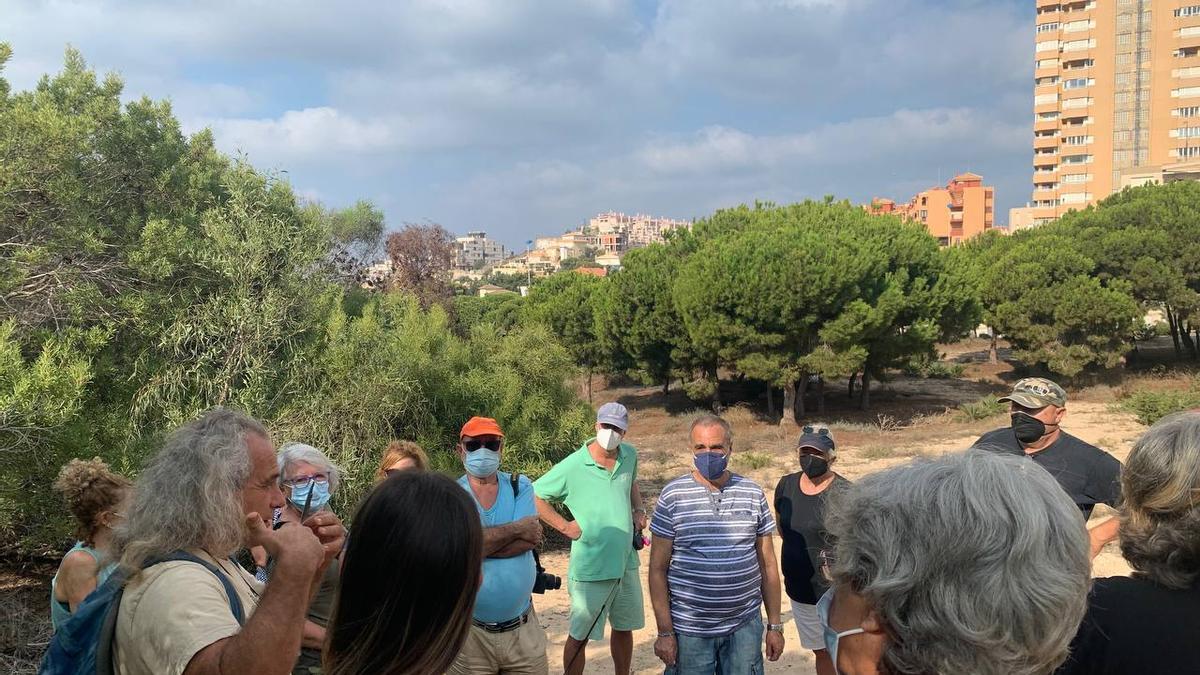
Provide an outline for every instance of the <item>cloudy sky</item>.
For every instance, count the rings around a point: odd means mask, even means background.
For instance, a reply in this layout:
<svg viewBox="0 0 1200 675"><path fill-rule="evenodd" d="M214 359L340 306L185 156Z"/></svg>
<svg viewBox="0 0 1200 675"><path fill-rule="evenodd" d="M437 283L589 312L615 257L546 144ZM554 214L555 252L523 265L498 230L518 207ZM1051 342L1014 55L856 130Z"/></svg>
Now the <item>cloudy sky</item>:
<svg viewBox="0 0 1200 675"><path fill-rule="evenodd" d="M186 129L212 128L223 150L244 153L259 168L285 171L300 194L336 207L367 197L385 210L390 227L433 220L456 232L483 228L510 245L571 228L601 210L616 210L690 219L756 199L786 202L832 194L859 202L881 195L901 199L966 169L981 174L997 188L997 220L1029 197L1031 166L1033 1L1023 0L407 0L394 2L215 0L191 2L0 0L0 40L10 41L16 53L4 75L17 89L32 87L42 73L58 70L66 44L76 46L96 69L121 73L128 97L169 98Z"/></svg>

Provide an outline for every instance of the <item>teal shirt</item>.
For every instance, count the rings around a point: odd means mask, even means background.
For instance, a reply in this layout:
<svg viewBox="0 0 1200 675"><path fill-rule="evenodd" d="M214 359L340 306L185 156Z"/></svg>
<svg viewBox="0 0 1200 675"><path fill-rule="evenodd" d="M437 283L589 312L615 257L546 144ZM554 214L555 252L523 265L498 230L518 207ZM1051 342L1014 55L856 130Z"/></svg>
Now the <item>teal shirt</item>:
<svg viewBox="0 0 1200 675"><path fill-rule="evenodd" d="M535 581L536 567L531 550L517 556L508 558L485 558L483 565L483 581L478 591L473 615L476 620L486 623L502 623L521 616L530 606L532 589ZM483 509L476 498L465 475L457 480L471 496L479 510L484 528L502 525L530 516L536 516L532 485L527 478L521 477L518 486L518 493L514 499L510 474L498 471L498 486L497 499L490 509Z"/></svg>
<svg viewBox="0 0 1200 675"><path fill-rule="evenodd" d="M72 614L69 605L56 599L55 594L57 575L57 571L51 582L50 611L53 630L57 630ZM96 588L100 587L116 569L116 562L98 567ZM99 563L101 558L100 553L94 549L86 546L81 542L77 542L67 555L79 550L88 553Z"/></svg>
<svg viewBox="0 0 1200 675"><path fill-rule="evenodd" d="M638 567L638 557L632 547L633 530L631 496L637 473L637 451L632 445L623 443L618 447L617 461L611 472L596 463L587 449L590 439L580 448L557 464L533 484L536 495L547 502L564 503L570 510L582 533L580 538L572 543L569 566L569 577L581 581L595 581L621 578L628 567Z"/></svg>

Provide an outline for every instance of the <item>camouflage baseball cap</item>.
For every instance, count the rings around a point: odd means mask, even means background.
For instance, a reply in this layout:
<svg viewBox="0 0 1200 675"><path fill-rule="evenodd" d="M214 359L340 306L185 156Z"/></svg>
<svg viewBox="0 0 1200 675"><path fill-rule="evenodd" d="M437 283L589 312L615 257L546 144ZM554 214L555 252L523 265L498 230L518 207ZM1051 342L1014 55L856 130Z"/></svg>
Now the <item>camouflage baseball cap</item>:
<svg viewBox="0 0 1200 675"><path fill-rule="evenodd" d="M1016 383L1011 394L997 400L1001 402L1014 402L1027 408L1036 409L1051 405L1059 407L1065 407L1067 398L1065 390L1055 382L1044 378L1024 378Z"/></svg>

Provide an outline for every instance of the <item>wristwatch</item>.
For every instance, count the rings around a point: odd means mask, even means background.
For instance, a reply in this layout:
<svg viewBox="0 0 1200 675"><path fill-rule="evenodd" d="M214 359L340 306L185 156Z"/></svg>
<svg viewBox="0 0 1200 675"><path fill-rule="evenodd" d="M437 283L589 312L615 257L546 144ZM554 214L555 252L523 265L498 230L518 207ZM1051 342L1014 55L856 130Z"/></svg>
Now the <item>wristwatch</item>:
<svg viewBox="0 0 1200 675"><path fill-rule="evenodd" d="M777 632L783 634L783 623L777 624L772 624L768 623L766 629L768 631L772 631Z"/></svg>

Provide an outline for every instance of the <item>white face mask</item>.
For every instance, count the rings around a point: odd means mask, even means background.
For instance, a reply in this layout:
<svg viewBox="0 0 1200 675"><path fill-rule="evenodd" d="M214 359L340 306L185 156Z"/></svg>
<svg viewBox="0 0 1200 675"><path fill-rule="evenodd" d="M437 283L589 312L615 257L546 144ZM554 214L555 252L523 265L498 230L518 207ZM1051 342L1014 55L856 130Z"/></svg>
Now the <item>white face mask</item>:
<svg viewBox="0 0 1200 675"><path fill-rule="evenodd" d="M607 428L603 428L598 431L596 439L598 444L607 451L610 452L619 447L623 436L620 432Z"/></svg>

